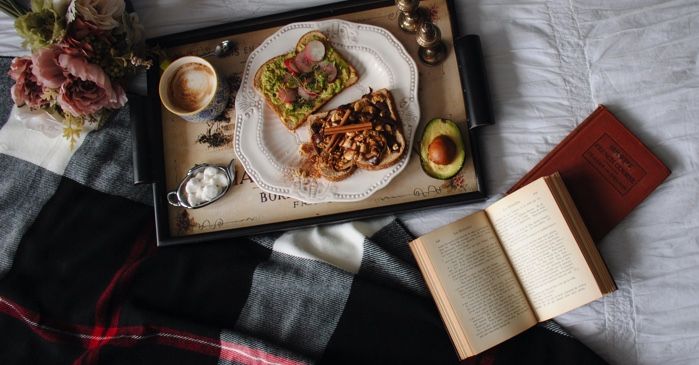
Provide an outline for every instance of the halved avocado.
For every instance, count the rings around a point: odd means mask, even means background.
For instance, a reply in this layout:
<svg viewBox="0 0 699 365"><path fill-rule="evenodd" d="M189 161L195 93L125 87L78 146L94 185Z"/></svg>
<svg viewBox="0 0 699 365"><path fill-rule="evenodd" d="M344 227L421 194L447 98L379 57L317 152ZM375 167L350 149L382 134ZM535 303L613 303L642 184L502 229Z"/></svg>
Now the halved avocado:
<svg viewBox="0 0 699 365"><path fill-rule="evenodd" d="M429 121L426 126L423 133L420 144L420 154L422 169L430 176L439 179L446 180L456 175L462 168L465 158L465 149L461 133L459 128L453 121L446 119L436 118Z"/></svg>

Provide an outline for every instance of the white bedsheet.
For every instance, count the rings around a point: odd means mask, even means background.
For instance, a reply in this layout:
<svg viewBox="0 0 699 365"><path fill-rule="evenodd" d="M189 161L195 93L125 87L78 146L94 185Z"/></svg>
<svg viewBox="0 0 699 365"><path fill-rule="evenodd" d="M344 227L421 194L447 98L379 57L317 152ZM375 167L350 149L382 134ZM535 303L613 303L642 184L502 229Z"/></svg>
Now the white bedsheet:
<svg viewBox="0 0 699 365"><path fill-rule="evenodd" d="M617 364L699 364L699 171L699 0L532 0L526 1L456 0L463 33L476 33L481 36L491 85L497 124L482 130L481 147L491 199L486 203L406 214L401 217L415 234L421 234L466 215L489 204L524 174L600 103L605 104L674 171L669 179L598 245L619 287L617 292L589 305L556 318L560 323L609 362ZM237 1L211 0L190 1L178 0L143 1L133 0L149 37L298 8L326 3L322 0L292 1L253 0ZM0 55L24 54L10 20L3 15L0 19Z"/></svg>

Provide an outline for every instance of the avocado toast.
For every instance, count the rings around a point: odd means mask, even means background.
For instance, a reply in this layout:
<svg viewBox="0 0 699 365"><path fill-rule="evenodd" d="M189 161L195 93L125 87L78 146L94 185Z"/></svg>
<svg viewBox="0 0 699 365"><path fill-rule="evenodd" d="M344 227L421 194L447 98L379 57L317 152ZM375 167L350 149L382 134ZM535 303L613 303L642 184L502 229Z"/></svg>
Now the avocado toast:
<svg viewBox="0 0 699 365"><path fill-rule="evenodd" d="M254 79L254 87L262 95L269 106L279 117L282 123L290 130L294 130L304 123L308 117L336 95L346 88L357 82L359 76L355 68L335 49L331 46L327 37L319 31L311 31L301 36L293 51L274 57L263 64L256 73Z"/></svg>

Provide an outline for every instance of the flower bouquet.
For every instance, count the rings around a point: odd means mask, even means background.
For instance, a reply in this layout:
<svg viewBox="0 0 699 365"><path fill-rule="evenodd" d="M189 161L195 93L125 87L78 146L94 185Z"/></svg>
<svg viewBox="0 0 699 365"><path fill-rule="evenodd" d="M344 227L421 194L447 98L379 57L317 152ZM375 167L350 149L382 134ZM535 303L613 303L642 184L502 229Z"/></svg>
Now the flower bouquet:
<svg viewBox="0 0 699 365"><path fill-rule="evenodd" d="M26 11L13 1L0 0L0 9L16 16L15 29L24 40L23 45L31 50L32 56L14 58L8 75L16 82L11 89L11 96L17 106L26 106L33 111L40 110L48 113L47 118L63 121L63 136L70 141L72 146L88 124L95 128L102 126L116 110L124 106L127 101L124 85L128 76L149 67L150 63L142 58L143 44L142 29L135 14L127 13L124 0L31 0L31 11Z"/></svg>

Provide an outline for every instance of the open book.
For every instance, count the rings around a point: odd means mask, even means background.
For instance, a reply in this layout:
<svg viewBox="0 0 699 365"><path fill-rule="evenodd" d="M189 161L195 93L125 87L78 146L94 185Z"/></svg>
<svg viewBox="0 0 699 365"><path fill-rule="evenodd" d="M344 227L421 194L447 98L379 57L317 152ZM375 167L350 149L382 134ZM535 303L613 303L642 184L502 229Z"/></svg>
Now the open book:
<svg viewBox="0 0 699 365"><path fill-rule="evenodd" d="M514 192L485 209L429 233L411 242L410 246L461 359L477 354L506 340L541 322L588 303L617 289L560 176L556 174L539 179Z"/></svg>

